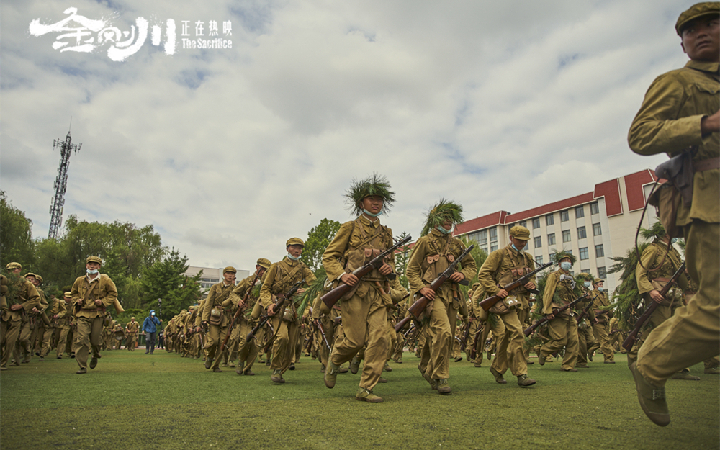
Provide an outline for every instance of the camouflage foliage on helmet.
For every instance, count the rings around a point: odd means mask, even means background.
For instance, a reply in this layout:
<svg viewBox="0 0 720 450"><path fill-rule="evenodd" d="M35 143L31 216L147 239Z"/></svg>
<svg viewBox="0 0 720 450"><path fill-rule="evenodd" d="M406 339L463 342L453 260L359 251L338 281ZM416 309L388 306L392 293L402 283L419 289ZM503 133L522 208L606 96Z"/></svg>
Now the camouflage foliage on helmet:
<svg viewBox="0 0 720 450"><path fill-rule="evenodd" d="M361 203L364 198L371 196L378 196L383 198L383 207L381 211L383 214L387 214L395 201L394 192L390 191L391 185L385 176L374 174L364 180L354 180L345 195L348 204L354 215L359 216L363 212Z"/></svg>
<svg viewBox="0 0 720 450"><path fill-rule="evenodd" d="M551 256L552 261L557 265L559 265L560 261L565 258L569 258L573 266L576 262L576 257L571 253L563 250L552 255Z"/></svg>
<svg viewBox="0 0 720 450"><path fill-rule="evenodd" d="M649 229L641 228L640 233L642 237L646 240L650 240L661 239L665 237L667 233L661 222L657 220Z"/></svg>
<svg viewBox="0 0 720 450"><path fill-rule="evenodd" d="M423 229L422 228L421 236L428 234L432 230L442 225L445 221L449 219L455 224L463 222L462 212L463 210L461 205L444 199L442 199L426 213L426 222Z"/></svg>

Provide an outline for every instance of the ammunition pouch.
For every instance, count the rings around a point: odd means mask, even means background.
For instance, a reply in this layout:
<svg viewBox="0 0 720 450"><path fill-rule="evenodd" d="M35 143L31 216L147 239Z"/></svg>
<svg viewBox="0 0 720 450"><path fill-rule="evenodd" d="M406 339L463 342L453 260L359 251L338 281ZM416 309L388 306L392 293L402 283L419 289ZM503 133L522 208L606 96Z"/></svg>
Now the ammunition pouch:
<svg viewBox="0 0 720 450"><path fill-rule="evenodd" d="M214 307L216 308L212 308L208 322L212 325L219 326L221 325L222 321L223 314L224 312L222 308Z"/></svg>

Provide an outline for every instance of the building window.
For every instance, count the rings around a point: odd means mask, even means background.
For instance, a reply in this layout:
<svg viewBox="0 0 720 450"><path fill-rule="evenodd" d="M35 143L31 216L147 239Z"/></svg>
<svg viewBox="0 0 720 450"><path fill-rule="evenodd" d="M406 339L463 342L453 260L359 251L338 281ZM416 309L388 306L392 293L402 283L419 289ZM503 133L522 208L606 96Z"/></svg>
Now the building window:
<svg viewBox="0 0 720 450"><path fill-rule="evenodd" d="M551 214L546 216L546 226L554 225L554 216Z"/></svg>
<svg viewBox="0 0 720 450"><path fill-rule="evenodd" d="M541 248L541 236L538 236L534 238L534 247L537 248Z"/></svg>
<svg viewBox="0 0 720 450"><path fill-rule="evenodd" d="M490 229L490 239L491 243L493 242L497 242L498 238L497 233L497 229L498 228L494 227Z"/></svg>
<svg viewBox="0 0 720 450"><path fill-rule="evenodd" d="M598 278L601 279L605 279L606 277L606 267L604 266L600 267L598 267Z"/></svg>
<svg viewBox="0 0 720 450"><path fill-rule="evenodd" d="M527 228L527 224L525 220L521 221L519 223L520 226Z"/></svg>
<svg viewBox="0 0 720 450"><path fill-rule="evenodd" d="M487 254L487 245L486 243L482 245L481 244L480 249L483 251Z"/></svg>
<svg viewBox="0 0 720 450"><path fill-rule="evenodd" d="M567 210L565 210L560 212L561 222L564 222L569 221L569 211Z"/></svg>
<svg viewBox="0 0 720 450"><path fill-rule="evenodd" d="M590 202L590 207L591 215L595 215L599 213L599 209L598 202L596 201L591 203Z"/></svg>
<svg viewBox="0 0 720 450"><path fill-rule="evenodd" d="M536 257L535 256L535 261L537 265L542 265L543 263L543 256L541 255Z"/></svg>
<svg viewBox="0 0 720 450"><path fill-rule="evenodd" d="M596 236L602 235L601 227L600 223L594 223L593 226L593 235Z"/></svg>
<svg viewBox="0 0 720 450"><path fill-rule="evenodd" d="M556 243L555 237L555 233L551 233L547 235L548 246L555 245Z"/></svg>
<svg viewBox="0 0 720 450"><path fill-rule="evenodd" d="M562 233L562 240L565 244L565 242L569 242L571 241L571 237L570 230L563 230Z"/></svg>
<svg viewBox="0 0 720 450"><path fill-rule="evenodd" d="M588 274L590 273L590 269L582 269L581 272L583 273Z"/></svg>
<svg viewBox="0 0 720 450"><path fill-rule="evenodd" d="M583 247L579 249L579 252L580 260L585 260L589 259L589 256L588 247Z"/></svg>
<svg viewBox="0 0 720 450"><path fill-rule="evenodd" d="M604 255L604 251L603 244L600 244L595 246L595 250L596 258L603 257Z"/></svg>
<svg viewBox="0 0 720 450"><path fill-rule="evenodd" d="M491 252L494 251L498 250L498 245L495 241L495 243L492 243L490 248Z"/></svg>
<svg viewBox="0 0 720 450"><path fill-rule="evenodd" d="M539 229L540 227L540 220L539 218L536 218L532 219L533 228L535 229Z"/></svg>
<svg viewBox="0 0 720 450"><path fill-rule="evenodd" d="M578 237L578 239L584 239L587 237L586 232L585 226L580 226L582 227L578 227L577 231Z"/></svg>
<svg viewBox="0 0 720 450"><path fill-rule="evenodd" d="M576 219L577 218L585 217L584 216L584 208L583 206L579 206L575 208Z"/></svg>
<svg viewBox="0 0 720 450"><path fill-rule="evenodd" d="M479 238L481 243L486 242L487 238L487 230L485 229L479 231Z"/></svg>

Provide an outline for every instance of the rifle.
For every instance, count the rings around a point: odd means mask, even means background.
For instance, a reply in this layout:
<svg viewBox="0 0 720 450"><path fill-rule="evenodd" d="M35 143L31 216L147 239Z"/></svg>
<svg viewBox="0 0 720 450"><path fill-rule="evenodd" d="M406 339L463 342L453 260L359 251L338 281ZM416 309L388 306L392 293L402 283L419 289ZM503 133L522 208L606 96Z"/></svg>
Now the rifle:
<svg viewBox="0 0 720 450"><path fill-rule="evenodd" d="M465 327L462 338L460 341L461 347L461 351L465 351L466 345L467 347L467 342L471 325L472 318L469 318Z"/></svg>
<svg viewBox="0 0 720 450"><path fill-rule="evenodd" d="M470 252L475 246L471 245L458 257L440 274L432 282L428 287L435 292L456 272L455 268ZM409 314L395 326L395 331L398 332L406 326L407 322L413 319L417 320L429 303L429 299L424 296L422 296L411 305L408 310ZM467 279L464 279L457 284L469 285L469 283Z"/></svg>
<svg viewBox="0 0 720 450"><path fill-rule="evenodd" d="M275 304L275 310L273 316L283 307L285 300L293 296L300 287L305 281L303 278L292 286L288 292ZM259 329L267 323L271 316L269 314L265 314L247 336L248 341L252 339ZM268 342L271 342L274 337L274 334Z"/></svg>
<svg viewBox="0 0 720 450"><path fill-rule="evenodd" d="M524 331L525 336L529 336L540 326L551 320L553 318L565 311L571 308L576 304L586 297L585 296L581 296L569 303L564 306L559 308L550 315L545 316L537 321L529 327Z"/></svg>
<svg viewBox="0 0 720 450"><path fill-rule="evenodd" d="M583 310L578 316L576 320L579 324L582 321L589 311L589 309L594 305L594 301L597 297L598 295L597 293L590 302Z"/></svg>
<svg viewBox="0 0 720 450"><path fill-rule="evenodd" d="M477 329L474 337L472 347L469 355L471 359L475 359L477 355L477 348L478 342L480 339L484 331L486 324L482 323L481 324Z"/></svg>
<svg viewBox="0 0 720 450"><path fill-rule="evenodd" d="M528 283L531 278L537 273L549 267L554 263L550 262L541 266L535 270L523 276L517 280L504 286L503 289L508 293L518 288L523 286ZM496 294L483 300L479 304L486 312L491 308L497 303L504 299Z"/></svg>
<svg viewBox="0 0 720 450"><path fill-rule="evenodd" d="M254 278L252 284L248 288L242 301L238 306L238 308L232 319L225 337L220 347L220 355L223 352L231 335L232 331L237 320L243 313L250 293L255 285L260 275L260 271L257 270Z"/></svg>
<svg viewBox="0 0 720 450"><path fill-rule="evenodd" d="M640 329L650 317L658 306L656 301L652 300L646 310L636 322L635 327L622 344L622 347L629 351L634 345L636 340L637 340ZM662 297L664 297L672 286L683 272L685 267L685 261L681 265L673 275L668 283L659 292Z"/></svg>
<svg viewBox="0 0 720 450"><path fill-rule="evenodd" d="M408 236L398 241L391 247L387 249L374 258L368 263L352 272L359 280L374 270L380 268L384 263L385 258L389 255L392 255L399 248L411 240L411 236ZM338 286L323 295L321 299L330 310L338 300L354 288L348 284L341 282ZM389 279L394 279L395 274L390 274L385 277Z"/></svg>
<svg viewBox="0 0 720 450"><path fill-rule="evenodd" d="M404 334L404 338L408 339L408 335L416 329L415 322L412 322L409 328Z"/></svg>
<svg viewBox="0 0 720 450"><path fill-rule="evenodd" d="M327 340L326 335L322 326L318 319L314 319L313 322L316 327L320 332L322 336L324 342L327 348L331 351L332 350Z"/></svg>

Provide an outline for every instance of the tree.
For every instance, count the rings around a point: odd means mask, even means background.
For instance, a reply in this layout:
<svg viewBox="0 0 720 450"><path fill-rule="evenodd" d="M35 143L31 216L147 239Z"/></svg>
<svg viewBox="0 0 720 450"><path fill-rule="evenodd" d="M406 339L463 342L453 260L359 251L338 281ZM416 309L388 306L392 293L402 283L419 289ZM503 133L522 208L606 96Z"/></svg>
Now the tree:
<svg viewBox="0 0 720 450"><path fill-rule="evenodd" d="M25 269L30 268L34 259L34 242L32 239L32 221L26 217L24 212L14 207L7 198L4 191L0 191L0 260L3 268L10 262L14 261L23 265Z"/></svg>
<svg viewBox="0 0 720 450"><path fill-rule="evenodd" d="M340 222L335 221L323 218L317 226L312 228L309 233L305 245L301 259L313 272L317 271L320 267L322 263L322 255L327 247L339 230L341 226Z"/></svg>
<svg viewBox="0 0 720 450"><path fill-rule="evenodd" d="M186 309L200 299L201 295L200 286L200 279L201 273L193 277L188 277L184 275L188 267L187 263L188 258L173 248L158 262L144 269L140 281L142 289L142 307L149 311L151 309L157 309L157 300L162 299L162 309L159 315L164 320L172 317L179 313L182 309Z"/></svg>
<svg viewBox="0 0 720 450"><path fill-rule="evenodd" d="M395 256L395 270L400 278L400 283L407 289L409 289L409 282L406 275L406 271L408 263L410 258L411 252L410 245L406 244L405 246L401 247L396 251ZM407 237L407 233L403 232L398 236L398 240L401 240Z"/></svg>

